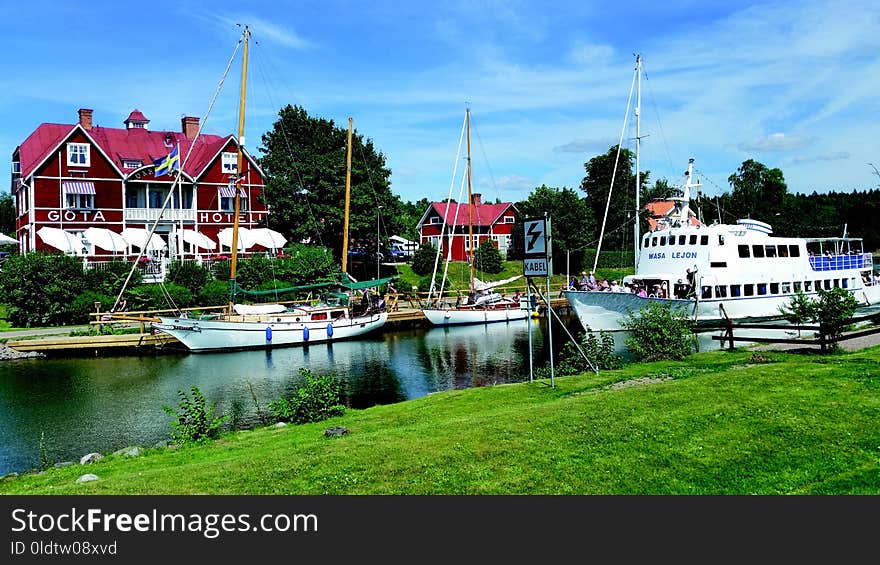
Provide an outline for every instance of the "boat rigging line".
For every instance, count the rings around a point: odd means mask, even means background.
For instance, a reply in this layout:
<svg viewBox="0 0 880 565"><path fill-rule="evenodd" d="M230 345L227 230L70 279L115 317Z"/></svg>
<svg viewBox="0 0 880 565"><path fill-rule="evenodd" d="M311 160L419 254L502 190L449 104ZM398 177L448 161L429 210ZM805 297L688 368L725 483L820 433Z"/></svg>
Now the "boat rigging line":
<svg viewBox="0 0 880 565"><path fill-rule="evenodd" d="M117 309L122 300L123 295L130 282L132 276L151 241L154 233L174 194L175 187L180 185L183 172L195 145L195 141L199 138L224 84L236 55L244 40L244 35L237 43L215 90L206 113L200 121L198 128L190 146L180 164L179 168L161 208L148 233L144 244L139 251L113 305L113 311Z"/></svg>
<svg viewBox="0 0 880 565"><path fill-rule="evenodd" d="M548 314L548 324L552 323L551 315L556 319L559 324L566 333L577 350L590 367L593 372L598 375L599 371L598 365L594 364L589 358L580 346L577 340L572 335L567 328L565 324L559 317L557 313L553 309L549 297L542 293L538 286L529 277L528 284L531 290L537 295L538 299L543 301L546 305L547 311L551 314Z"/></svg>

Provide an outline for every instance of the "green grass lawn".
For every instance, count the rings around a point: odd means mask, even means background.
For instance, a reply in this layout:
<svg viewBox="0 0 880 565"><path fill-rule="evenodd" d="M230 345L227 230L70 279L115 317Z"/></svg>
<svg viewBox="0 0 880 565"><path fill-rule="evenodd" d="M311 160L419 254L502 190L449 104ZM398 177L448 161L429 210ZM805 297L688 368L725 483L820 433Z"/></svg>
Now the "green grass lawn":
<svg viewBox="0 0 880 565"><path fill-rule="evenodd" d="M230 433L209 444L173 449L147 449L141 457L110 456L92 465L50 469L43 475L30 474L0 482L0 494L194 494L879 494L880 486L880 346L860 351L826 356L763 352L764 361L746 350L705 352L682 361L631 365L619 370L556 379L555 388L545 381L450 391L396 404L349 411L343 416L319 423ZM322 433L328 426L346 426L350 434L329 438ZM95 482L75 485L76 478L88 471L101 477Z"/></svg>

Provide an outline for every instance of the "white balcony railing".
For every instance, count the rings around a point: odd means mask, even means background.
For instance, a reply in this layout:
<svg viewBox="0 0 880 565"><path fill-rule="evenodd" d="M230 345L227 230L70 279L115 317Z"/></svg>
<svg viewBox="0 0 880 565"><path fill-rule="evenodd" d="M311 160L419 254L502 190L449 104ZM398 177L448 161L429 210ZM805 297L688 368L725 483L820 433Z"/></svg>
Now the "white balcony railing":
<svg viewBox="0 0 880 565"><path fill-rule="evenodd" d="M124 217L126 221L154 221L161 215L163 220L172 221L195 221L196 217L195 210L166 209L163 214L161 209L131 208L126 208L124 212Z"/></svg>

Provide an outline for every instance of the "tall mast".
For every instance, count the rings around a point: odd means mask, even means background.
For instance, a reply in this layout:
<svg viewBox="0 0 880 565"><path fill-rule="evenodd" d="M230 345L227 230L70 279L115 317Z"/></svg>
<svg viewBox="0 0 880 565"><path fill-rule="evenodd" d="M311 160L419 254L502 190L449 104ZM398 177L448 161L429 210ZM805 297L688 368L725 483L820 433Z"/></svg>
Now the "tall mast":
<svg viewBox="0 0 880 565"><path fill-rule="evenodd" d="M344 213L343 243L342 248L342 272L347 274L347 260L349 233L350 186L351 178L352 128L352 116L348 120L349 123L347 141L346 179L345 186Z"/></svg>
<svg viewBox="0 0 880 565"><path fill-rule="evenodd" d="M469 107L466 111L467 123L467 170L468 192L468 232L469 258L470 290L474 292L474 279L475 275L473 229L473 208L472 183L471 153L470 130L470 120Z"/></svg>
<svg viewBox="0 0 880 565"><path fill-rule="evenodd" d="M635 108L636 124L636 172L635 195L634 246L634 268L638 271L640 232L640 144L641 137L640 130L641 83L641 57L639 53L636 57L637 89L637 103Z"/></svg>
<svg viewBox="0 0 880 565"><path fill-rule="evenodd" d="M231 246L230 279L230 290L229 313L231 314L236 291L236 276L239 221L240 207L240 188L243 177L243 154L245 141L244 134L245 104L249 30L246 25L243 32L243 55L241 81L238 135L238 146L236 179L233 184L234 196L234 219Z"/></svg>

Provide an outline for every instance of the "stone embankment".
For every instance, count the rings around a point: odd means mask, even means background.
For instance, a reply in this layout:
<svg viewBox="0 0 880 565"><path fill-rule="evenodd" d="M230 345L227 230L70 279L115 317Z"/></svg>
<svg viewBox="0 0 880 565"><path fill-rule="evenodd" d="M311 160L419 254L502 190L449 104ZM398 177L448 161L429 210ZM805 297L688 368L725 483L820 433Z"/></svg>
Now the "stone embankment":
<svg viewBox="0 0 880 565"><path fill-rule="evenodd" d="M36 351L32 352L21 352L9 347L4 344L0 344L0 361L27 358L38 358L45 357L45 355Z"/></svg>

